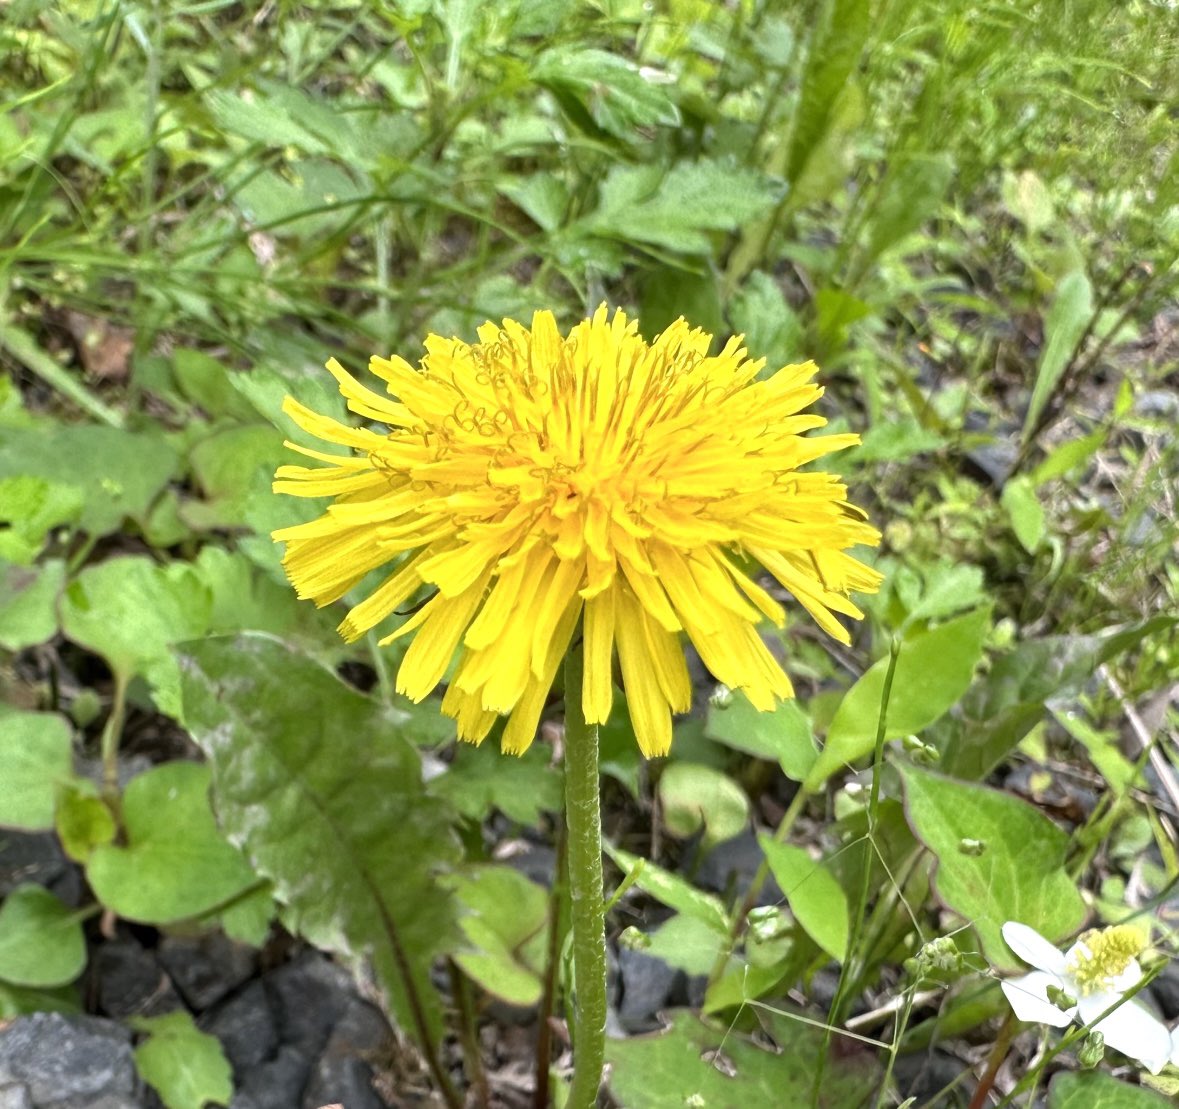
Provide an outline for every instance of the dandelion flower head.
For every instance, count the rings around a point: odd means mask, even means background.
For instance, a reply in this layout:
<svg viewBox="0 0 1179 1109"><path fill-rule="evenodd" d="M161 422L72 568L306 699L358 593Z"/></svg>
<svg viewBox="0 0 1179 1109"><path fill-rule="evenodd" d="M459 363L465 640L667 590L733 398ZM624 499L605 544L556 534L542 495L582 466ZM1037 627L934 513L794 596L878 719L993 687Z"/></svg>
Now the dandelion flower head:
<svg viewBox="0 0 1179 1109"><path fill-rule="evenodd" d="M763 618L782 626L783 606L755 578L750 558L766 570L838 641L849 640L835 614L862 617L848 593L876 591L880 576L846 552L880 540L834 475L799 468L859 440L849 433L808 439L826 420L803 411L820 396L814 363L788 366L762 381L738 338L710 356L711 336L679 319L648 345L622 311L610 315L604 306L563 337L550 311L536 312L529 328L512 320L481 326L476 344L429 335L419 370L397 357L371 359L369 371L385 384L384 394L363 386L334 360L327 364L352 412L380 427L350 427L287 399L283 409L303 430L348 454L286 445L324 465L280 467L274 489L293 496L334 499L320 518L273 533L286 544L284 566L299 595L322 606L340 599L372 570L388 568L384 581L349 611L339 630L354 641L420 596L427 598L381 644L413 634L397 674L397 690L417 702L429 695L456 662L442 704L463 739L480 743L500 715L509 717L501 741L504 751L523 752L534 738L556 671L579 626L584 640L583 710L589 723L604 723L611 710L615 651L637 740L648 757L668 752L672 714L689 709L691 687L680 635L686 634L717 681L744 692L761 711L792 695L791 683L757 632Z"/></svg>

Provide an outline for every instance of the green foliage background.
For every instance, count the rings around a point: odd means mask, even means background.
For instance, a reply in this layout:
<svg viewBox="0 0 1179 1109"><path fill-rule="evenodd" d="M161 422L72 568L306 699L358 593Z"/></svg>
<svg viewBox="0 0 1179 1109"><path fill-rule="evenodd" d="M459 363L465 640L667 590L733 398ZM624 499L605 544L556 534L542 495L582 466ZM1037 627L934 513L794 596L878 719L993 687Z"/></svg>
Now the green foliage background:
<svg viewBox="0 0 1179 1109"><path fill-rule="evenodd" d="M985 967L1015 968L997 927L1014 916L1061 941L1089 917L1120 920L1129 858L1156 842L1144 909L1152 912L1179 873L1140 731L1177 735L1178 479L1179 21L1163 1L810 0L806 2L415 0L398 3L12 3L0 12L0 557L0 826L53 831L84 870L95 900L76 913L36 886L16 888L0 907L0 1015L78 1005L86 918L104 908L144 924L213 927L261 944L274 918L346 959L374 962L392 1012L430 1058L446 1030L427 975L430 957L449 953L479 990L528 1004L543 985L547 898L488 857L479 829L495 811L517 828L551 829L561 773L539 746L518 762L484 750L456 750L436 702L404 704L390 688L397 652L339 642L333 615L296 602L267 534L302 513L268 489L291 429L279 411L283 395L343 415L321 363L332 354L356 369L375 351L415 359L427 331L469 336L480 322L551 306L567 325L606 300L636 310L649 337L680 314L778 364L815 356L829 385L824 414L864 439L837 462L887 536L876 562L888 577L851 652L832 649L800 619L782 635L800 700L764 717L723 694L682 722L667 766L640 767L623 709L602 733L609 820L632 914L655 910L660 955L712 980L702 1010L752 1028L751 1005L774 1006L835 958L843 977L824 1019L839 1024L853 998L900 992L899 964L953 919L971 971L910 1029L894 1028L880 1059L977 1024L1000 1006ZM776 916L744 920L740 899L695 889L683 845L723 838L753 821L786 899ZM213 1045L183 1024L141 1029L149 1079L173 1107L223 1099L226 1077ZM619 1043L612 1058L627 1105L642 1108L645 1068L669 1068L688 1096L716 1079L689 1066L712 1041L709 1027L682 1013L666 1041ZM1086 777L1100 795L1066 842L1039 803L1062 763ZM879 767L880 800L867 807L862 768L871 755L892 639L902 643L885 733L902 773ZM669 846L656 850L636 815L654 794ZM745 1106L777 1104L773 1074L749 1080ZM1025 800L993 788L1027 763L1036 768ZM798 1037L790 1063L806 1076L824 1042ZM138 750L157 764L125 784L118 753ZM819 816L802 849L783 843L804 811ZM1050 1104L1078 1104L1086 1083L1061 1078ZM329 816L307 841L288 833L310 809ZM784 776L801 785L785 822L774 794ZM852 1105L878 1073L847 1075ZM391 901L397 881L426 892ZM743 1042L751 1073L769 1065ZM201 1066L179 1070L190 1044Z"/></svg>

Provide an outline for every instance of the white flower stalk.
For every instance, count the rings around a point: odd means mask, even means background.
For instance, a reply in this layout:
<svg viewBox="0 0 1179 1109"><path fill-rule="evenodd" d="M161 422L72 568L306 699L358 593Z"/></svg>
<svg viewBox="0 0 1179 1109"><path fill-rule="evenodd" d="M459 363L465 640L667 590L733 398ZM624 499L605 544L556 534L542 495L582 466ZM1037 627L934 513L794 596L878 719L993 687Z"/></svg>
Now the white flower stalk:
<svg viewBox="0 0 1179 1109"><path fill-rule="evenodd" d="M1179 1057L1179 1042L1173 1045L1171 1033L1141 1002L1124 996L1142 980L1142 970L1136 958L1148 945L1144 934L1132 926L1122 925L1086 932L1065 952L1060 951L1031 927L1011 920L1002 926L1002 936L1012 951L1036 970L1026 975L1001 981L1002 990L1018 1019L1063 1028L1075 1021L1102 1034L1106 1045L1135 1060L1156 1075L1171 1058ZM1101 1020L1102 1014L1118 1005Z"/></svg>

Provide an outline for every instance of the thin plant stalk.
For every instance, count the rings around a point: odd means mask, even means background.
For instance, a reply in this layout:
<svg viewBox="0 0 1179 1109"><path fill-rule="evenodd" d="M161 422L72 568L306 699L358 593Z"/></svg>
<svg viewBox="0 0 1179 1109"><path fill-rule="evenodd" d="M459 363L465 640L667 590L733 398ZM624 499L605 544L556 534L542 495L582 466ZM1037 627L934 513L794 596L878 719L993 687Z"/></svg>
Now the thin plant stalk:
<svg viewBox="0 0 1179 1109"><path fill-rule="evenodd" d="M575 1004L574 1051L574 1074L566 1109L591 1109L596 1103L602 1075L607 1007L600 794L597 727L586 723L582 701L584 662L581 646L575 646L567 656L565 667L565 776L568 880L570 893Z"/></svg>

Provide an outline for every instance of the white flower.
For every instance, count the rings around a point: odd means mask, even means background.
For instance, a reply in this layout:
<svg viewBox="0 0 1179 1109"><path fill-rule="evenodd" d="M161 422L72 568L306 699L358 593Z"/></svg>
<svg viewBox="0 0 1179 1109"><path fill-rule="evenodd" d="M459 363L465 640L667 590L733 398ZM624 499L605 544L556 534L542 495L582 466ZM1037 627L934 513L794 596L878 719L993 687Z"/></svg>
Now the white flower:
<svg viewBox="0 0 1179 1109"><path fill-rule="evenodd" d="M1084 933L1067 952L1061 952L1031 927L1011 920L1002 926L1002 936L1013 952L1036 969L1027 975L1002 981L1001 987L1016 1016L1021 1020L1064 1028L1075 1020L1102 1034L1106 1045L1140 1062L1154 1075L1170 1060L1179 1059L1179 1038L1173 1043L1170 1031L1136 999L1121 1000L1143 977L1136 957L1146 947L1146 938L1134 926L1122 925ZM1117 1003L1118 1007L1102 1020L1097 1019Z"/></svg>

